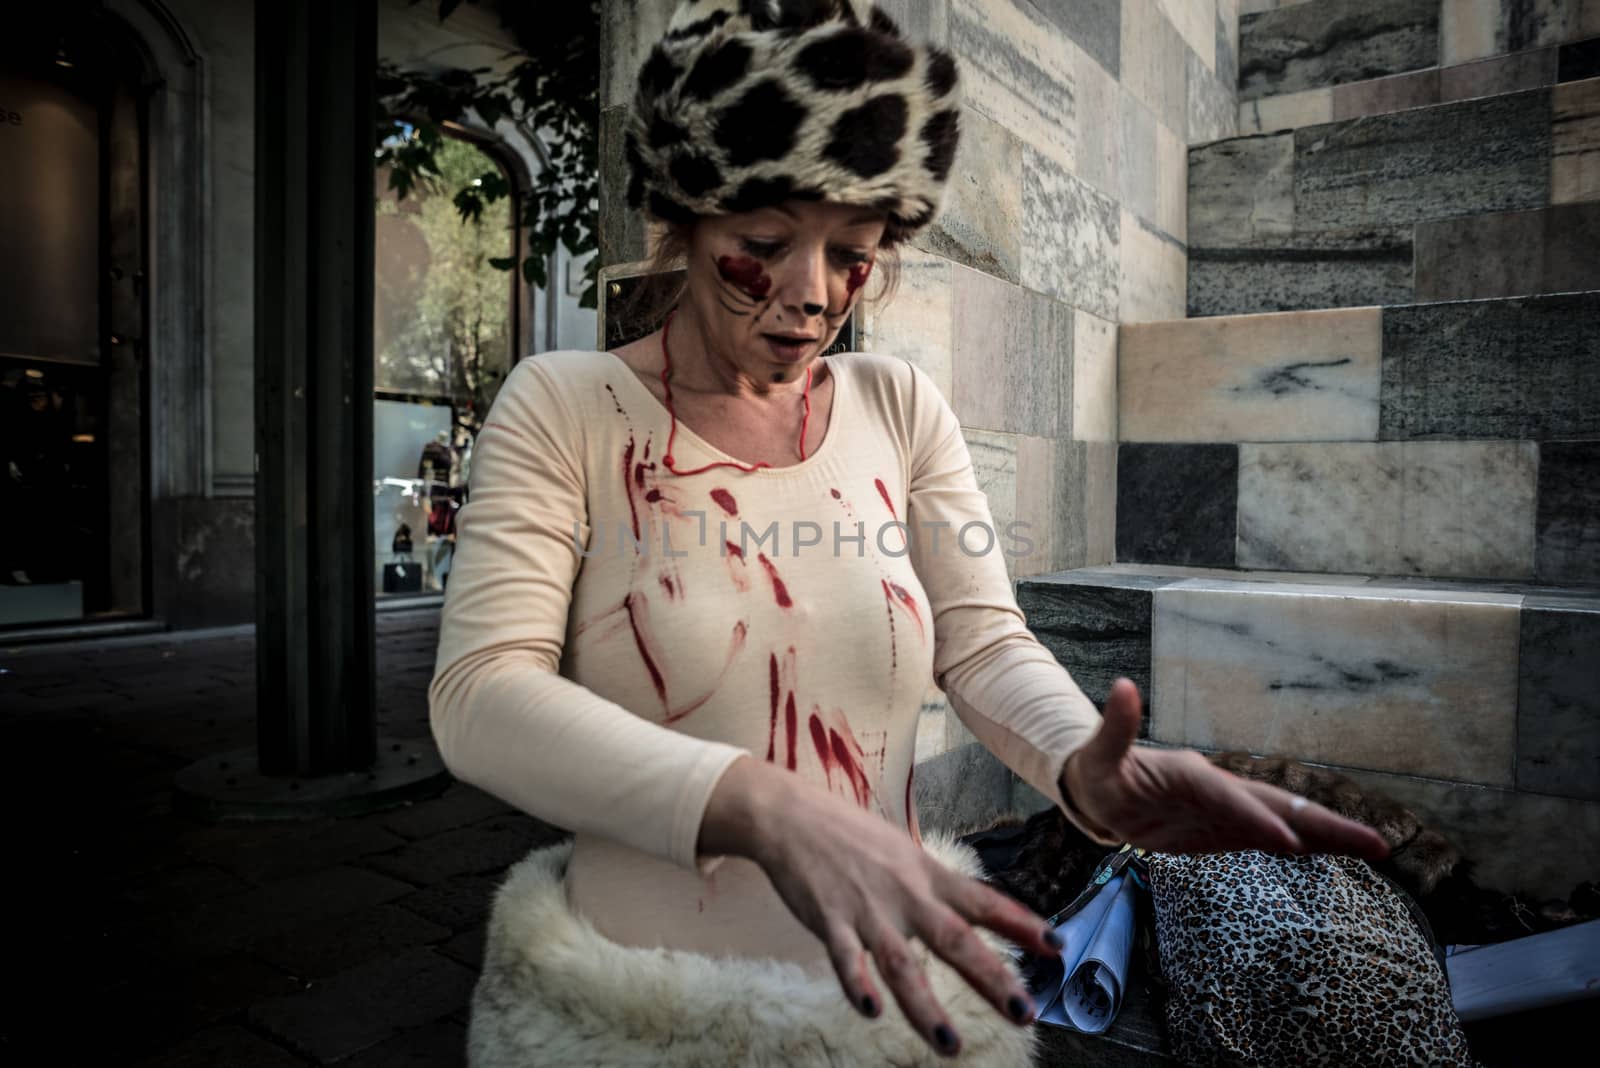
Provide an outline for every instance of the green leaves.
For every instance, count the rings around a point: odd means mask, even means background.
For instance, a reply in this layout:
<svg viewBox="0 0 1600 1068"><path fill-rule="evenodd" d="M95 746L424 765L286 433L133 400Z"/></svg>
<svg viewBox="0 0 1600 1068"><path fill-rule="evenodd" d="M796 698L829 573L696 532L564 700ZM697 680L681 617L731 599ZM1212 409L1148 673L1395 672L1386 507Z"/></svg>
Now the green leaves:
<svg viewBox="0 0 1600 1068"><path fill-rule="evenodd" d="M598 249L599 0L580 0L560 5L530 4L523 0L482 0L492 6L518 46L511 69L500 73L489 67L435 71L403 70L385 60L377 71L380 98L375 150L378 164L390 168L389 188L402 200L421 187L433 189L442 178L436 157L448 124L491 129L507 122L517 125L548 147L549 162L520 193L518 222L526 232L528 252L522 263L522 276L530 285L547 286L546 264L560 244L578 258ZM503 172L487 171L448 192L464 224L481 220L485 206L515 192ZM598 257L589 256L580 306L595 308L598 289ZM438 0L440 21L458 9L463 0ZM491 260L497 268L511 269L512 259Z"/></svg>

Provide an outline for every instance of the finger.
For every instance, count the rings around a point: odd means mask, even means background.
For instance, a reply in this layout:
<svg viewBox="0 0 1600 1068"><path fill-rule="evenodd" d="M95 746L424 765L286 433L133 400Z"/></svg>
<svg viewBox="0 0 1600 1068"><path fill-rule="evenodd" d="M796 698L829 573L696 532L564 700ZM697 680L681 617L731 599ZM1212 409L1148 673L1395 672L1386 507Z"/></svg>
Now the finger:
<svg viewBox="0 0 1600 1068"><path fill-rule="evenodd" d="M1045 920L1016 900L976 879L950 872L949 882L940 884L944 899L968 921L994 931L1026 951L1037 956L1049 956L1060 952L1059 938Z"/></svg>
<svg viewBox="0 0 1600 1068"><path fill-rule="evenodd" d="M1342 817L1321 805L1268 784L1251 782L1247 786L1293 830L1309 851L1352 855L1370 860L1383 860L1389 855L1389 845L1377 831L1359 822Z"/></svg>
<svg viewBox="0 0 1600 1068"><path fill-rule="evenodd" d="M1130 680L1120 677L1113 685L1103 711L1101 726L1085 745L1085 754L1095 764L1104 767L1116 766L1137 739L1142 717L1142 702L1137 686Z"/></svg>
<svg viewBox="0 0 1600 1068"><path fill-rule="evenodd" d="M890 989L903 1013L914 1028L941 1054L954 1055L960 1049L960 1040L933 993L925 972L917 962L905 937L898 931L885 924L868 933L866 942L875 960L879 973Z"/></svg>
<svg viewBox="0 0 1600 1068"><path fill-rule="evenodd" d="M844 922L831 925L825 943L837 975L848 1000L867 1017L875 1018L881 1013L883 1002L868 965L868 953L854 929Z"/></svg>
<svg viewBox="0 0 1600 1068"><path fill-rule="evenodd" d="M935 904L920 915L916 933L930 950L957 970L974 989L987 998L1002 1014L1020 1025L1032 1020L1034 1006L1027 992L1002 962L998 954L984 943L970 924L951 907Z"/></svg>

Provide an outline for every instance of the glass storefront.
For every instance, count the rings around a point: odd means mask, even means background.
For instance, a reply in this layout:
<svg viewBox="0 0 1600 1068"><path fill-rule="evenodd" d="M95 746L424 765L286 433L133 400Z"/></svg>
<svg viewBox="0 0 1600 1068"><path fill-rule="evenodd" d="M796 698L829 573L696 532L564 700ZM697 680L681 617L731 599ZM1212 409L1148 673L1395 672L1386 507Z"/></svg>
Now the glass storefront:
<svg viewBox="0 0 1600 1068"><path fill-rule="evenodd" d="M380 170L377 179L375 318L374 520L376 585L380 598L441 592L447 584L455 541L455 515L464 504L473 442L499 386L515 361L520 325L517 274L494 267L489 260L519 254L513 202L505 198L487 206L480 219L464 222L453 201L454 192L502 165L473 140L449 138L440 154L441 175L399 200L388 188L388 172Z"/></svg>

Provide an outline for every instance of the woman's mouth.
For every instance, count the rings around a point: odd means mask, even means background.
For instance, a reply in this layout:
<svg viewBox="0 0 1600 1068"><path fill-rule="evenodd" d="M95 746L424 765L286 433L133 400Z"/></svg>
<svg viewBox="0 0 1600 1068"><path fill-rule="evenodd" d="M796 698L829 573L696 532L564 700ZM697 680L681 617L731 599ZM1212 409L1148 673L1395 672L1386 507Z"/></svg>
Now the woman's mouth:
<svg viewBox="0 0 1600 1068"><path fill-rule="evenodd" d="M794 339L772 334L763 335L771 349L780 359L789 360L795 360L801 358L809 352L816 343L817 338L809 338Z"/></svg>

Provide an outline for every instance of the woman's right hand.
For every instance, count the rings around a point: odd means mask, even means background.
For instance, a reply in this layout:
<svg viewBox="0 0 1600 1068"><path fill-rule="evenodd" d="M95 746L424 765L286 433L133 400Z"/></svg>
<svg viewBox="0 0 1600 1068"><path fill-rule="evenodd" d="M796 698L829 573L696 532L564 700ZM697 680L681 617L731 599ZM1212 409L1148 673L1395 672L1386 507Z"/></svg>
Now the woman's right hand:
<svg viewBox="0 0 1600 1068"><path fill-rule="evenodd" d="M960 1040L908 945L913 936L947 962L1004 1015L1019 1025L1032 1021L1034 1010L1029 994L997 954L980 939L973 925L985 926L1033 954L1048 955L1060 950L1044 920L1016 901L978 881L942 866L899 828L784 771L750 758L740 758L722 775L703 817L699 845L701 852L741 855L757 861L794 915L825 944L846 996L864 1015L877 1016L884 1002L867 962L870 955L907 1018L940 1054L959 1053Z"/></svg>

